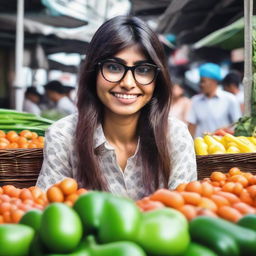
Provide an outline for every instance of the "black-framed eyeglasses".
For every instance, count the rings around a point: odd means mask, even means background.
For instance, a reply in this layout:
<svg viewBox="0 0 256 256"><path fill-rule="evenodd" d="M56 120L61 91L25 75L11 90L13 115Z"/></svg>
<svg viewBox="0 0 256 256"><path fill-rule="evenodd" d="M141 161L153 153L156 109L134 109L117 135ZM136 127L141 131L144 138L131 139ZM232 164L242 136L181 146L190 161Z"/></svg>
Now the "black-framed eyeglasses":
<svg viewBox="0 0 256 256"><path fill-rule="evenodd" d="M134 80L138 83L142 85L147 85L153 82L160 70L161 69L157 66L153 64L147 63L142 63L137 65L131 66L127 66L123 64L116 61L110 60L106 60L98 63L100 67L101 73L105 80L109 82L116 83L121 81L125 76L128 71L131 70Z"/></svg>

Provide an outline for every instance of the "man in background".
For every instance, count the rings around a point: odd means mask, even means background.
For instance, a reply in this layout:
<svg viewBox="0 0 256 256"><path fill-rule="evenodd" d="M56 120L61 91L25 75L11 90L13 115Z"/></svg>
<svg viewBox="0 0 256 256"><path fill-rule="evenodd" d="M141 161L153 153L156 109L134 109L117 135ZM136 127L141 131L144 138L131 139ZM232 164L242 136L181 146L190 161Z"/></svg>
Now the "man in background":
<svg viewBox="0 0 256 256"><path fill-rule="evenodd" d="M222 81L222 85L224 90L234 94L237 99L238 103L239 101L241 111L244 112L244 92L242 88L241 87L241 74L237 71L234 70L234 71L229 72L224 78Z"/></svg>
<svg viewBox="0 0 256 256"><path fill-rule="evenodd" d="M51 81L44 86L46 92L46 96L54 103L54 108L60 113L65 116L73 113L76 112L76 107L73 102L69 99L66 94L66 90L62 83L56 80L52 80L54 81Z"/></svg>
<svg viewBox="0 0 256 256"><path fill-rule="evenodd" d="M41 99L42 95L39 93L35 87L28 87L25 92L25 97L23 105L23 111L25 112L32 113L38 115L42 114L41 113L41 110L39 106Z"/></svg>
<svg viewBox="0 0 256 256"><path fill-rule="evenodd" d="M228 92L221 90L218 85L221 80L221 71L219 65L212 63L205 63L199 67L200 81L200 87L201 93L192 97L192 102L190 111L188 115L188 127L190 132L193 137L203 136L205 132L214 132L216 129L228 127L238 120L241 116L241 112L239 104L237 100L234 95Z"/></svg>

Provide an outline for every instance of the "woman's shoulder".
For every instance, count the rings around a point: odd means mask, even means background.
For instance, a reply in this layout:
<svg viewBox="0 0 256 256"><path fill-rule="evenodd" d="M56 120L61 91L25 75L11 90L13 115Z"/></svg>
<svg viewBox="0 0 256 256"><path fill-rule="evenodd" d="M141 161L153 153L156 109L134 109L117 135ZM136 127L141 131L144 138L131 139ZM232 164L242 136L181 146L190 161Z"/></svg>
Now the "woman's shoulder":
<svg viewBox="0 0 256 256"><path fill-rule="evenodd" d="M187 129L187 124L182 121L179 119L175 117L171 114L169 114L168 119L168 125L169 129L173 130L186 129Z"/></svg>
<svg viewBox="0 0 256 256"><path fill-rule="evenodd" d="M55 133L53 132L55 132L59 134L67 134L72 135L75 133L77 120L78 116L78 114L76 113L74 114L72 114L60 119L55 122L48 128L47 132Z"/></svg>

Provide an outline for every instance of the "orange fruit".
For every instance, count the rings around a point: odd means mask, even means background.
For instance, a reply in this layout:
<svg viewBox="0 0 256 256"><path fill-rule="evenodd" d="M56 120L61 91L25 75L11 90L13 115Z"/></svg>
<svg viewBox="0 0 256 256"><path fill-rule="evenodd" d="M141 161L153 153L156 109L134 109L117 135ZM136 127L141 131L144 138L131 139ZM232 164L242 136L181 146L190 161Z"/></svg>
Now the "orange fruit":
<svg viewBox="0 0 256 256"><path fill-rule="evenodd" d="M202 196L201 201L198 205L198 207L203 208L209 209L213 211L214 212L218 211L217 210L217 206L214 201L208 198L204 197L203 198Z"/></svg>
<svg viewBox="0 0 256 256"><path fill-rule="evenodd" d="M235 185L233 189L233 193L237 195L237 196L241 196L240 195L243 190L243 185L240 183L235 183Z"/></svg>
<svg viewBox="0 0 256 256"><path fill-rule="evenodd" d="M24 200L31 199L32 201L33 197L31 192L28 188L25 188L21 189L19 197L24 201Z"/></svg>
<svg viewBox="0 0 256 256"><path fill-rule="evenodd" d="M197 216L205 216L214 217L218 217L215 212L207 208L197 208Z"/></svg>
<svg viewBox="0 0 256 256"><path fill-rule="evenodd" d="M31 131L27 130L24 130L20 132L19 135L28 139L32 139L33 136Z"/></svg>
<svg viewBox="0 0 256 256"><path fill-rule="evenodd" d="M212 185L208 182L202 182L202 187L201 185L202 189L202 193L201 191L202 196L207 197L209 197L213 194L214 190Z"/></svg>
<svg viewBox="0 0 256 256"><path fill-rule="evenodd" d="M232 207L236 209L242 214L244 215L245 214L255 214L255 209L251 206L243 202L239 202L232 205Z"/></svg>
<svg viewBox="0 0 256 256"><path fill-rule="evenodd" d="M9 131L8 133L7 131L6 138L11 142L16 142L19 138L19 134L18 136L17 132L13 131Z"/></svg>
<svg viewBox="0 0 256 256"><path fill-rule="evenodd" d="M222 191L229 192L233 193L234 188L236 184L235 182L229 182L225 183L222 187Z"/></svg>
<svg viewBox="0 0 256 256"><path fill-rule="evenodd" d="M75 193L78 188L78 185L75 179L71 178L67 178L63 179L59 184L59 187L62 191L64 195L69 195L73 193Z"/></svg>
<svg viewBox="0 0 256 256"><path fill-rule="evenodd" d="M202 184L198 181L191 181L193 182L189 182L186 187L186 191L191 192L197 192L195 193L201 194L202 190Z"/></svg>
<svg viewBox="0 0 256 256"><path fill-rule="evenodd" d="M229 201L231 205L235 203L240 202L240 199L234 194L229 192L219 191L214 194L222 196L224 197Z"/></svg>
<svg viewBox="0 0 256 256"><path fill-rule="evenodd" d="M0 130L0 138L5 138L6 136L5 132L2 130Z"/></svg>
<svg viewBox="0 0 256 256"><path fill-rule="evenodd" d="M180 192L185 190L187 185L186 183L182 183L184 184L180 184L176 187L175 191L176 191Z"/></svg>
<svg viewBox="0 0 256 256"><path fill-rule="evenodd" d="M214 201L218 208L222 206L227 205L228 205L229 207L230 203L225 197L218 195L215 194L211 196L211 199Z"/></svg>
<svg viewBox="0 0 256 256"><path fill-rule="evenodd" d="M210 177L212 181L216 181L219 182L225 180L226 180L226 175L224 173L217 171L215 171L211 173Z"/></svg>
<svg viewBox="0 0 256 256"><path fill-rule="evenodd" d="M69 201L73 203L74 205L74 202L78 199L79 195L75 193L71 193L73 194L69 194L65 199L65 201Z"/></svg>
<svg viewBox="0 0 256 256"><path fill-rule="evenodd" d="M223 206L219 208L218 209L217 214L222 218L223 218L232 222L237 222L242 216L242 215L237 209L233 208L230 206Z"/></svg>
<svg viewBox="0 0 256 256"><path fill-rule="evenodd" d="M182 196L179 192L175 191L171 191L167 189L159 189L153 193L150 197L150 199L154 201L158 201L169 207L175 208L177 209L184 205L184 200Z"/></svg>
<svg viewBox="0 0 256 256"><path fill-rule="evenodd" d="M196 207L188 204L183 205L181 208L178 209L187 219L189 221L191 220L197 216L197 212Z"/></svg>
<svg viewBox="0 0 256 256"><path fill-rule="evenodd" d="M184 199L185 204L189 204L194 205L196 206L200 204L201 200L201 195L195 192L182 191L184 192L180 192L180 193Z"/></svg>
<svg viewBox="0 0 256 256"><path fill-rule="evenodd" d="M247 187L249 182L248 181L243 175L241 175L237 174L239 175L234 175L229 178L230 181L237 182L241 183L243 186L243 187Z"/></svg>
<svg viewBox="0 0 256 256"><path fill-rule="evenodd" d="M235 175L241 174L241 170L237 167L234 167L230 169L228 173L232 176Z"/></svg>
<svg viewBox="0 0 256 256"><path fill-rule="evenodd" d="M50 202L63 202L64 200L64 196L60 188L56 187L57 186L54 186L50 187L47 191L47 197Z"/></svg>

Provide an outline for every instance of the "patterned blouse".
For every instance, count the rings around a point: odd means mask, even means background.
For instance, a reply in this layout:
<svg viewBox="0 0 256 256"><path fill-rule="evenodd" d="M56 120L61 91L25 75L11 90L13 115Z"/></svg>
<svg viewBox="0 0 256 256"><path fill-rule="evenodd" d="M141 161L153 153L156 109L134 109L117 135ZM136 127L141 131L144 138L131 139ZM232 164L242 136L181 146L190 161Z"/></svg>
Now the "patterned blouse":
<svg viewBox="0 0 256 256"><path fill-rule="evenodd" d="M42 167L36 185L45 190L50 186L60 181L66 177L71 177L77 180L77 156L75 151L74 142L77 119L78 115L72 114L54 123L47 131L45 136L44 159ZM136 200L146 196L146 189L143 184L143 170L141 161L139 155L139 142L135 154L128 159L124 171L122 171L117 162L114 148L109 144L104 135L101 124L95 132L94 139L94 147L99 153L98 157L103 176L107 182L110 192ZM170 159L172 168L168 183L170 189L174 189L181 183L186 183L197 179L196 161L192 137L191 137L186 125L174 117L168 117L169 129L168 139L170 142Z"/></svg>

